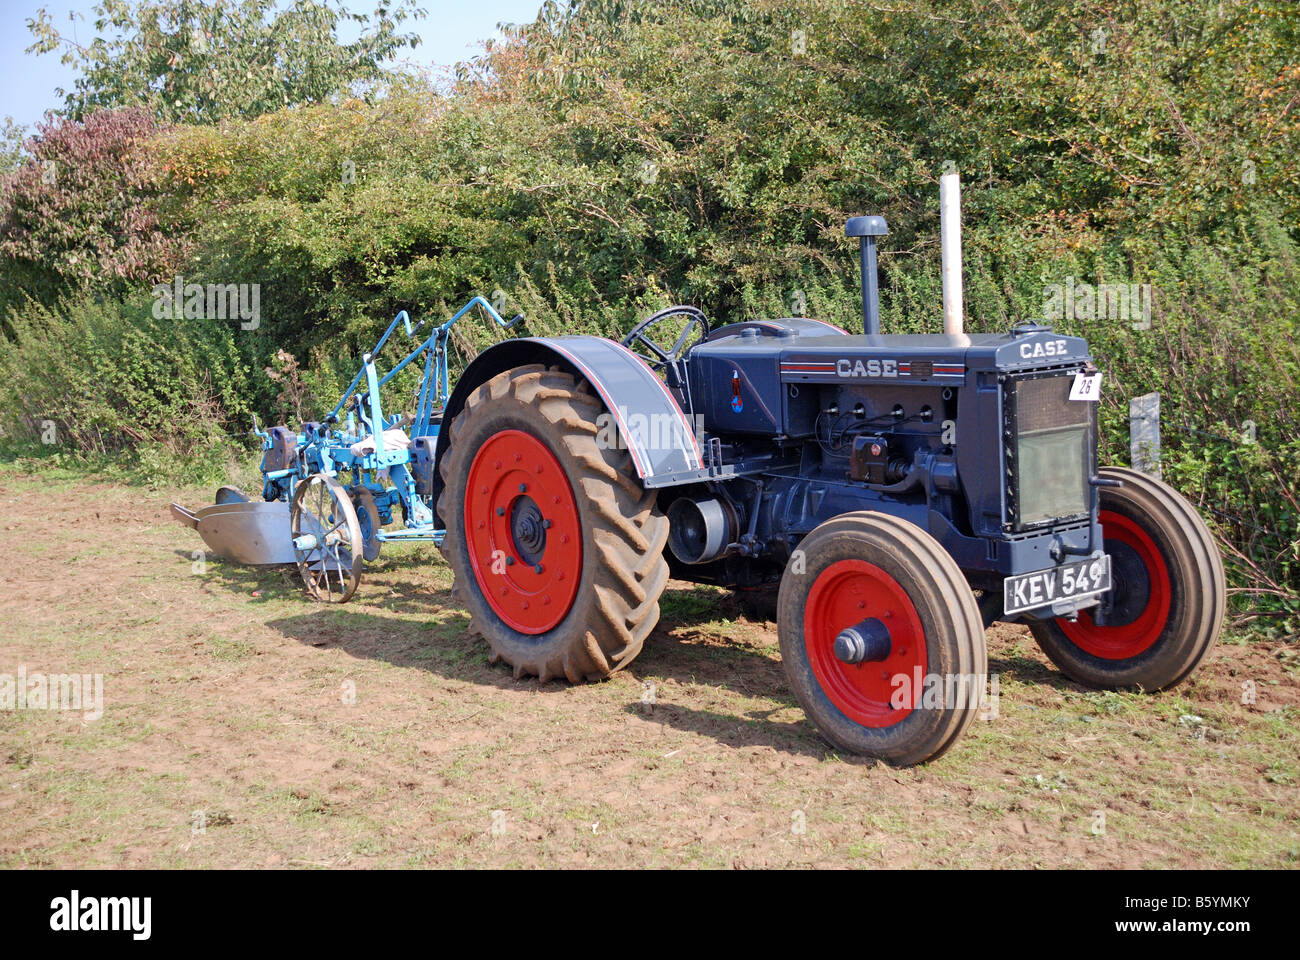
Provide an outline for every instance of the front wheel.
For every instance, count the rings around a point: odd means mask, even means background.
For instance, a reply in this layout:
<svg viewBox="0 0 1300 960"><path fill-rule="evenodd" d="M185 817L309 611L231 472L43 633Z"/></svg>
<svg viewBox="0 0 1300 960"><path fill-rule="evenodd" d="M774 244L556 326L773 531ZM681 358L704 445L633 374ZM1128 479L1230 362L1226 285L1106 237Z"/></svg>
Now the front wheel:
<svg viewBox="0 0 1300 960"><path fill-rule="evenodd" d="M1100 488L1100 515L1105 550L1111 557L1113 587L1103 609L1084 610L1073 623L1065 618L1030 623L1030 628L1043 651L1069 677L1088 686L1113 689L1138 688L1155 691L1170 688L1185 680L1205 658L1219 635L1226 608L1226 587L1221 555L1205 523L1187 501L1165 483L1131 469L1109 467L1100 471L1103 477L1122 481L1122 486Z"/></svg>
<svg viewBox="0 0 1300 960"><path fill-rule="evenodd" d="M778 635L784 666L799 703L829 741L840 748L900 765L920 764L945 752L962 734L982 705L987 671L984 633L974 595L957 565L934 538L915 525L887 515L863 511L841 515L818 526L801 543L786 568L779 591Z"/></svg>

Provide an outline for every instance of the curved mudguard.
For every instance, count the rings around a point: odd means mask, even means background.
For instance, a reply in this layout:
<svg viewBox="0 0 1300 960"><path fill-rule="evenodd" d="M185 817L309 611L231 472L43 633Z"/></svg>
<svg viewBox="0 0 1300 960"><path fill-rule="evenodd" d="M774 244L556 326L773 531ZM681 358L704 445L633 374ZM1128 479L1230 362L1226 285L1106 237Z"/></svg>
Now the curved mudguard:
<svg viewBox="0 0 1300 960"><path fill-rule="evenodd" d="M634 353L612 340L591 336L566 336L551 338L517 338L504 341L479 354L460 377L446 405L442 422L448 426L463 408L467 394L502 371L529 364L556 365L587 380L599 394L618 429L617 437L628 449L640 479L646 487L669 486L707 478L710 474L705 466L696 431L663 381ZM439 432L435 457L433 500L436 504L442 485L438 465L447 448L449 430Z"/></svg>

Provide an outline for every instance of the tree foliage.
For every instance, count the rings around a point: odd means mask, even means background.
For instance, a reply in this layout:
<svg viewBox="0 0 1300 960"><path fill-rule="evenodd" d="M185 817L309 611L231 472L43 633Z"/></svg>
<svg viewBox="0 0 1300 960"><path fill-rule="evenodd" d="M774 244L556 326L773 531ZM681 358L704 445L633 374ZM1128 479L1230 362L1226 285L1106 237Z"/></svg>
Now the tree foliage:
<svg viewBox="0 0 1300 960"><path fill-rule="evenodd" d="M71 290L119 292L153 281L177 263L180 243L160 218L153 200L152 162L146 144L159 128L151 116L142 109L95 112L83 122L49 116L25 144L26 160L16 169L0 177L0 272L6 280L0 290L0 306L30 297L46 303Z"/></svg>
<svg viewBox="0 0 1300 960"><path fill-rule="evenodd" d="M62 50L62 61L80 70L73 91L67 94L67 113L80 119L96 108L141 106L165 122L210 123L233 117L247 118L283 108L319 102L362 83L381 79L384 62L418 38L399 32L404 21L424 16L413 0L382 0L371 15L352 13L337 0L203 0L101 0L94 7L96 40L81 46L59 30L44 7L27 24L35 39L28 52L45 53ZM339 26L351 21L362 29L356 41L346 42L339 38Z"/></svg>

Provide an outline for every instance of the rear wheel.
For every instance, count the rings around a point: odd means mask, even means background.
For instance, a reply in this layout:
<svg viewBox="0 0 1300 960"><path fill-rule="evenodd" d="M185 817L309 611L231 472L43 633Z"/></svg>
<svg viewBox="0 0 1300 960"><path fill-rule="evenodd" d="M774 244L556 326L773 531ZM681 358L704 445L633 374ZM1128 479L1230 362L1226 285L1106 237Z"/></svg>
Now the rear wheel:
<svg viewBox="0 0 1300 960"><path fill-rule="evenodd" d="M669 523L656 506L654 493L642 488L627 451L596 443L603 406L583 382L556 368L532 365L503 372L473 391L449 428L449 446L439 462L444 488L437 508L448 529L442 548L456 575L454 593L472 614L470 630L485 637L496 659L512 665L516 677L533 674L544 680L562 676L573 682L603 678L631 663L659 618L659 599L669 576L663 553Z"/></svg>
<svg viewBox="0 0 1300 960"><path fill-rule="evenodd" d="M800 704L829 741L838 747L900 765L918 764L944 753L968 726L980 706L987 670L983 628L973 594L959 568L935 539L915 525L884 514L857 512L839 516L818 526L801 542L780 583L778 631L783 663Z"/></svg>
<svg viewBox="0 0 1300 960"><path fill-rule="evenodd" d="M1045 653L1068 676L1086 685L1103 688L1167 689L1185 680L1207 655L1219 635L1226 608L1226 587L1221 555L1205 523L1187 501L1165 483L1131 469L1109 467L1101 471L1102 476L1122 481L1122 487L1101 487L1099 514L1106 552L1111 556L1113 585L1103 624L1094 620L1095 609L1082 611L1074 623L1065 619L1031 622L1029 627Z"/></svg>

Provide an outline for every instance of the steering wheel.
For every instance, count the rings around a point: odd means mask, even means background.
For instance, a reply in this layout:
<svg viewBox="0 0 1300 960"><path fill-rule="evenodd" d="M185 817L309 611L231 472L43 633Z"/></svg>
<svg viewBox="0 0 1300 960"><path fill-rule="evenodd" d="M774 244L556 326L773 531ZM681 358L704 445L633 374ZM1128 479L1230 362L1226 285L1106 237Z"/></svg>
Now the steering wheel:
<svg viewBox="0 0 1300 960"><path fill-rule="evenodd" d="M645 347L652 355L648 358L643 358L656 373L675 366L693 346L707 338L709 333L709 322L704 313L694 306L676 305L659 311L634 326L621 342L624 347L630 348L638 344ZM682 314L687 317L687 322L671 348L666 348L650 338L646 331L667 318ZM700 333L699 338L691 343L691 332L698 329Z"/></svg>

